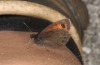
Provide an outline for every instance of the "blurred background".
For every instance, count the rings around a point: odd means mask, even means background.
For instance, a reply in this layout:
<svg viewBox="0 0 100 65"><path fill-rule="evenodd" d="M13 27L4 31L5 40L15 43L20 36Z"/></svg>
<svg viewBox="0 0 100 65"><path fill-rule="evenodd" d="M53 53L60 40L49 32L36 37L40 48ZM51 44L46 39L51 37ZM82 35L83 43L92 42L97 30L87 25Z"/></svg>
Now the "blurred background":
<svg viewBox="0 0 100 65"><path fill-rule="evenodd" d="M85 33L83 49L84 53L83 56L84 54L84 62L85 64L83 65L100 65L100 0L82 0L86 3L89 13L90 19L90 23L87 30L83 32L85 32Z"/></svg>

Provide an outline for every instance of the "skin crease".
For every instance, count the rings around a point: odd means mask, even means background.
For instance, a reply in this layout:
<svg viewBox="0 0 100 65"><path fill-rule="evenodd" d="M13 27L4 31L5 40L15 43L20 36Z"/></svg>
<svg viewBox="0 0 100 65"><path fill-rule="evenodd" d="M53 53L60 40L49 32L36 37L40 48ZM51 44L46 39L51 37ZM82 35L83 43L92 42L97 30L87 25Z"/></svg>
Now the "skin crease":
<svg viewBox="0 0 100 65"><path fill-rule="evenodd" d="M78 60L68 49L64 47L56 49L49 48L45 46L39 46L41 45L34 44L34 40L31 40L30 38L30 34L37 34L34 32L26 32L10 31L0 31L0 65L81 65Z"/></svg>

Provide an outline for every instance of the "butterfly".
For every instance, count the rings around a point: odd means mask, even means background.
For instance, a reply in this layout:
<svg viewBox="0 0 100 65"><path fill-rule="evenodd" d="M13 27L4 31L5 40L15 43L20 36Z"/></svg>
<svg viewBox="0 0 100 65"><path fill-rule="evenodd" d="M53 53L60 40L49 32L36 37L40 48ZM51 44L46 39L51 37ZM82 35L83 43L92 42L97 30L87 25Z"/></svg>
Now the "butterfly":
<svg viewBox="0 0 100 65"><path fill-rule="evenodd" d="M40 45L44 45L48 47L55 48L63 46L66 46L66 44L70 38L70 31L69 33L70 27L70 22L71 24L70 19L64 19L59 21L58 21L51 24L44 29L42 31L35 35L31 35L31 38L34 39L35 43Z"/></svg>

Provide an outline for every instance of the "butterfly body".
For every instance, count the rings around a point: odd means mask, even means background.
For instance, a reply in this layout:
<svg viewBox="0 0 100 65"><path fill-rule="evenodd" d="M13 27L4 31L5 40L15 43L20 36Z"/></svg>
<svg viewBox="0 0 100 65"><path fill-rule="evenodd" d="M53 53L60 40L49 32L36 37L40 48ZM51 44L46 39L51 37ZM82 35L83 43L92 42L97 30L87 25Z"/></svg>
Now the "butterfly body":
<svg viewBox="0 0 100 65"><path fill-rule="evenodd" d="M36 35L33 35L30 37L35 39L33 40L37 43L36 44L44 45L49 47L56 48L61 46L65 46L70 37L69 28L70 30L70 24L69 20L63 19L65 20L63 20L53 23L47 27L42 31Z"/></svg>

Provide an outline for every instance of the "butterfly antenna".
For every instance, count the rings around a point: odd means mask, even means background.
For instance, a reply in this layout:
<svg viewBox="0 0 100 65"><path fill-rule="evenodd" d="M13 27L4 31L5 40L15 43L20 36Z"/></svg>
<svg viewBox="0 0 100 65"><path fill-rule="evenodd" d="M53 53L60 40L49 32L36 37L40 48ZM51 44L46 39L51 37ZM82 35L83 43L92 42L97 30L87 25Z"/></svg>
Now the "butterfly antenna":
<svg viewBox="0 0 100 65"><path fill-rule="evenodd" d="M32 31L28 25L24 22L22 23L28 28L31 33ZM28 49L33 45L31 44L26 48ZM29 39L27 43L28 43L29 43L31 39L35 40L32 38L30 39ZM33 34L30 34L30 38L31 36ZM25 45L27 46L29 44Z"/></svg>
<svg viewBox="0 0 100 65"><path fill-rule="evenodd" d="M30 36L32 40L33 39L35 42L35 39L32 38L35 38L38 36L36 35L31 34ZM28 25L24 22L23 23L30 31L31 33L32 31ZM47 47L43 44L42 44L47 50L48 51ZM26 48L29 49L32 45L31 43L31 45ZM38 40L39 42L37 43L41 43L42 42ZM27 41L30 42L30 41L31 40Z"/></svg>
<svg viewBox="0 0 100 65"><path fill-rule="evenodd" d="M24 22L22 23L28 28L31 33L32 31L28 25ZM31 34L30 37L33 38L34 37L35 39L36 35Z"/></svg>
<svg viewBox="0 0 100 65"><path fill-rule="evenodd" d="M28 25L24 22L22 23L28 28L31 33L32 31Z"/></svg>

